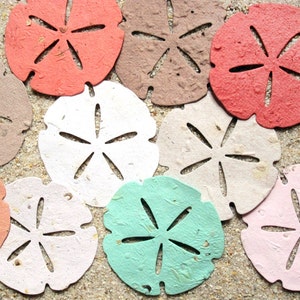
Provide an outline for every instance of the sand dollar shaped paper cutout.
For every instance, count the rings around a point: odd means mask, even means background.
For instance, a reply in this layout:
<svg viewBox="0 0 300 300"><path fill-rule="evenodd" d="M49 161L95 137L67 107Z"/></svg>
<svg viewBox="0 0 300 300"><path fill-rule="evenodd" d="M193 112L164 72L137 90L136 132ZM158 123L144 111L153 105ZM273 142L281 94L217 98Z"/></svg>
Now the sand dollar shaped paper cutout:
<svg viewBox="0 0 300 300"><path fill-rule="evenodd" d="M224 248L224 235L220 220L216 211L211 203L201 201L201 194L196 190L174 179L162 176L146 179L143 183L133 182L127 183L118 190L109 204L108 209L104 216L104 224L112 233L107 235L102 243L111 267L124 282L137 291L149 295L160 295L160 286L164 286L166 293L172 295L184 292L197 286L207 279L213 271L214 267L212 259L221 258Z"/></svg>
<svg viewBox="0 0 300 300"><path fill-rule="evenodd" d="M123 84L133 90L140 98L145 99L149 88L153 88L151 102L160 105L175 105L197 101L207 93L208 74L210 69L209 56L209 51L212 38L217 29L223 24L226 12L218 0L203 1L159 0L145 1L127 0L122 9L125 20L120 26L125 32L125 38L122 51L116 65L116 71Z"/></svg>
<svg viewBox="0 0 300 300"><path fill-rule="evenodd" d="M26 4L20 2L12 11L5 31L5 48L8 61L11 69L18 78L24 81L34 72L30 84L33 89L44 94L57 95L72 95L82 92L86 82L96 85L104 79L112 68L122 47L124 32L117 27L122 19L121 12L115 0L75 0L71 1L63 0L52 1L42 0L28 0Z"/></svg>
<svg viewBox="0 0 300 300"><path fill-rule="evenodd" d="M4 185L2 181L0 181L0 249L9 232L10 226L10 212L8 204L4 201L4 199L6 195L6 190Z"/></svg>
<svg viewBox="0 0 300 300"><path fill-rule="evenodd" d="M160 164L169 168L165 174L172 176L189 184L201 191L204 200L211 200L214 204L222 221L233 217L229 204L234 203L238 213L243 214L248 212L258 205L270 191L275 183L278 173L277 169L273 166L273 162L279 160L281 154L279 141L274 130L264 128L258 125L253 117L247 121L238 121L227 114L216 102L210 92L204 99L197 103L186 106L183 110L175 109L164 119L159 132L157 141L160 151Z"/></svg>
<svg viewBox="0 0 300 300"><path fill-rule="evenodd" d="M158 165L158 149L156 145L148 140L156 134L156 126L145 104L131 91L119 84L105 81L94 88L95 96L90 96L87 87L84 93L71 98L65 97L58 99L45 115L45 122L48 128L40 133L39 140L39 146L42 159L51 178L57 182L62 182L89 205L101 207L106 206L117 189L127 181L144 179L152 176Z"/></svg>
<svg viewBox="0 0 300 300"><path fill-rule="evenodd" d="M7 74L4 67L0 61L0 145L0 165L4 165L15 157L19 150L24 140L24 136L23 132L27 130L30 127L32 119L32 111L27 94L26 89L22 83L12 75Z"/></svg>
<svg viewBox="0 0 300 300"><path fill-rule="evenodd" d="M242 119L248 119L251 115L256 114L257 123L268 128L292 126L300 122L300 98L299 94L300 84L299 78L300 70L300 43L299 39L300 21L300 8L279 4L258 4L250 7L248 14L239 13L230 18L226 24L218 31L213 40L211 51L211 61L215 66L210 73L210 83L216 95L228 111L235 116Z"/></svg>
<svg viewBox="0 0 300 300"><path fill-rule="evenodd" d="M295 165L289 167L285 172L285 180L278 179L274 188L265 200L253 211L242 218L248 224L248 228L242 231L242 242L246 253L256 269L261 275L271 283L280 280L284 288L295 291L300 291L300 254L299 250L300 238L300 207L299 203L300 195L300 165Z"/></svg>
<svg viewBox="0 0 300 300"><path fill-rule="evenodd" d="M96 254L98 239L96 228L88 225L83 229L81 225L91 223L92 216L88 208L77 198L72 195L66 188L53 183L44 186L39 178L25 178L7 185L7 195L6 199L11 208L12 223L10 232L0 251L0 281L6 285L22 293L33 295L42 293L47 283L50 288L57 291L65 289L71 284L79 280L91 265Z"/></svg>

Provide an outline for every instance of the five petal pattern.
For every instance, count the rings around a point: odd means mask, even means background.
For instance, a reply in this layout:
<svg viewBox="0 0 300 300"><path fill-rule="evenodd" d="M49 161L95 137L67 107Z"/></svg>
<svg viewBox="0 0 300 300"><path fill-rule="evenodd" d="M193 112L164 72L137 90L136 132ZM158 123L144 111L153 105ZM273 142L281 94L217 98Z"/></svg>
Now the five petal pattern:
<svg viewBox="0 0 300 300"><path fill-rule="evenodd" d="M145 99L149 88L153 88L151 102L160 105L175 105L197 101L207 93L208 74L210 69L209 58L209 48L214 33L223 24L226 12L219 0L208 0L204 1L192 0L187 1L177 0L157 0L145 1L127 0L122 9L125 20L120 26L125 32L124 46L116 65L116 71L122 82L136 93L140 98Z"/></svg>
<svg viewBox="0 0 300 300"><path fill-rule="evenodd" d="M30 82L31 87L39 92L51 95L74 95L83 91L85 82L89 82L93 85L100 83L111 70L118 56L122 46L124 34L118 27L122 19L121 12L115 0L58 0L54 1L40 0L28 0L27 4L19 3L12 11L5 31L5 48L8 61L11 69L18 78L25 81L34 71L34 75Z"/></svg>
<svg viewBox="0 0 300 300"><path fill-rule="evenodd" d="M95 96L90 96L88 88L82 94L72 97L63 97L57 100L48 111L45 117L45 122L48 130L40 132L39 141L40 153L50 176L54 181L65 185L87 203L93 206L106 206L118 188L125 182L133 180L141 180L153 175L158 165L158 149L156 145L148 140L156 134L156 126L145 104L132 92L118 83L105 81L94 88Z"/></svg>
<svg viewBox="0 0 300 300"><path fill-rule="evenodd" d="M9 204L11 209L11 219L12 223L10 232L0 251L0 281L10 287L25 294L32 295L42 293L47 283L53 290L64 290L72 283L80 279L93 262L97 250L98 238L96 228L91 226L81 229L81 225L91 223L92 216L88 208L65 188L54 183L44 186L39 178L25 178L14 182L6 186L7 190L6 200Z"/></svg>
<svg viewBox="0 0 300 300"><path fill-rule="evenodd" d="M248 119L251 115L256 114L257 123L268 128L292 126L300 122L300 43L299 39L300 17L300 9L292 6L275 4L257 4L249 8L249 14L237 13L224 24L214 37L211 50L211 61L215 66L210 73L210 83L216 95L228 111L235 116L242 119Z"/></svg>
<svg viewBox="0 0 300 300"><path fill-rule="evenodd" d="M263 128L256 123L253 117L247 121L238 121L227 114L216 102L210 93L201 101L187 106L183 109L175 109L168 114L161 125L157 141L160 151L160 164L169 168L165 174L179 179L193 186L201 191L204 200L211 200L214 204L222 221L233 217L229 204L234 203L238 212L242 214L247 213L260 203L270 191L275 183L278 173L277 169L273 166L273 162L279 160L281 154L279 141L274 130Z"/></svg>
<svg viewBox="0 0 300 300"><path fill-rule="evenodd" d="M160 295L160 286L164 286L167 294L178 294L193 288L208 278L214 269L212 259L220 258L224 249L224 235L221 224L216 211L211 203L201 201L201 194L194 189L174 179L162 176L146 179L143 184L135 182L127 183L119 189L108 206L108 211L104 216L104 224L112 233L106 236L103 243L104 250L107 255L108 261L111 267L124 282L133 288L148 295Z"/></svg>
<svg viewBox="0 0 300 300"><path fill-rule="evenodd" d="M7 200L12 208L10 235L6 239L10 225L9 206L2 201L6 191L0 187L0 248L0 281L25 294L40 294L48 283L53 290L62 290L80 278L92 263L97 247L97 233L94 227L80 228L91 221L91 212L72 193L94 206L105 206L116 190L129 180L141 180L153 174L157 166L158 150L149 140L155 135L155 125L146 108L133 93L118 84L104 82L94 89L95 95L90 94L87 87L80 96L59 98L44 118L48 129L40 134L39 145L47 170L54 181L63 182L73 193L55 183L44 186L38 178L23 179L9 185ZM145 180L143 184L135 182L127 183L114 195L104 219L106 227L113 232L104 239L104 248L111 266L128 285L147 295L158 295L163 285L167 294L178 294L199 285L209 277L214 268L211 260L222 256L224 239L220 221L211 203L201 201L200 193L174 179L161 176ZM280 158L280 148L275 132L258 126L253 117L247 121L238 121L225 114L209 94L201 103L172 111L163 122L158 139L161 153L161 164L169 167L168 173L202 190L205 201L212 200L222 221L233 216L228 204L235 203L239 213L246 213L261 202L273 185L277 172L271 164ZM99 84L113 67L122 45L123 33L117 26L122 18L115 0L96 1L60 0L53 4L46 1L28 0L26 4L19 4L12 12L6 30L6 52L11 70L23 81L29 78L33 90L52 95L74 95L83 91L85 83ZM212 44L211 60L215 66L210 75L212 87L228 111L244 120L256 113L257 122L267 128L292 126L300 122L299 86L300 64L298 33L300 9L286 5L259 4L251 7L248 16L240 13L231 18L216 35ZM116 68L121 80L143 98L153 89L152 102L161 105L174 105L197 101L207 93L208 47L214 33L223 21L226 12L217 1L200 2L195 1L159 0L144 3L126 0L123 27L128 36ZM271 282L281 279L286 289L299 290L299 275L300 217L299 192L300 166L292 166L286 176L287 183L278 182L266 201L244 218L250 227L242 232L242 240L248 255L260 273ZM24 87L0 66L0 93L7 102L1 103L0 134L5 139L1 165L12 159L23 140L21 133L30 126L32 115L25 96L20 97L18 106L12 109L6 86L12 87L14 96ZM15 140L8 134L14 124L17 134ZM78 126L79 118L87 122ZM232 89L232 81L239 89Z"/></svg>
<svg viewBox="0 0 300 300"><path fill-rule="evenodd" d="M274 188L265 200L257 208L247 215L242 218L248 224L248 228L242 231L242 242L247 255L249 257L257 271L270 282L281 280L284 288L296 291L300 291L300 251L299 247L300 243L300 165L294 165L285 170L284 183L279 177Z"/></svg>

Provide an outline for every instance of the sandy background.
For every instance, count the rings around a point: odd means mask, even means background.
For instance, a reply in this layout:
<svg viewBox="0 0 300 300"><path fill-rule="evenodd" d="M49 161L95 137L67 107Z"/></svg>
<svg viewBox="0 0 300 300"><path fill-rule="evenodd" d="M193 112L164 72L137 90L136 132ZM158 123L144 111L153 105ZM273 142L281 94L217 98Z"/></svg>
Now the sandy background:
<svg viewBox="0 0 300 300"><path fill-rule="evenodd" d="M246 256L241 245L240 236L241 230L246 227L240 217L236 216L232 221L224 222L224 227L226 239L225 251L222 259L215 262L215 270L209 280L200 286L184 294L171 297L163 294L159 297L147 297L134 291L121 282L107 264L101 245L106 232L102 224L103 209L91 209L94 217L93 223L97 228L99 236L99 245L96 258L93 265L78 283L72 285L65 292L53 292L47 287L44 294L34 297L24 296L0 284L0 299L67 299L145 299L149 298L156 299L229 299L300 299L300 293L290 292L283 289L280 283L270 284L257 273ZM7 184L17 179L32 176L41 177L46 183L50 181L39 155L37 141L39 132L45 128L43 117L55 98L34 93L28 86L28 92L34 115L32 126L26 134L26 138L22 148L14 160L0 168L0 176ZM282 148L282 159L275 165L280 169L291 164L300 163L300 125L289 129L277 130ZM0 57L9 72L4 53L4 36L5 26L11 10L19 1L13 0L0 0ZM250 4L265 1L250 1L226 0L225 4L229 16L238 11L246 11ZM146 101L152 114L156 120L158 125L169 110L156 107ZM271 1L278 3L285 3L300 6L300 1Z"/></svg>

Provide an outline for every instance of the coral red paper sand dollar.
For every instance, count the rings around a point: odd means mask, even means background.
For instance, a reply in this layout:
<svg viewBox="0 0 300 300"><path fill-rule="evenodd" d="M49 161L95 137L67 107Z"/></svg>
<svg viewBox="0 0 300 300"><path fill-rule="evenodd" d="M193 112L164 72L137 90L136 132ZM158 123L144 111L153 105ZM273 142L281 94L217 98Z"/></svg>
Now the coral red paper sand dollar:
<svg viewBox="0 0 300 300"><path fill-rule="evenodd" d="M284 183L279 177L274 188L262 204L243 218L244 221L248 224L248 228L242 231L242 242L247 255L249 257L257 271L270 282L281 281L284 288L295 291L300 291L300 254L299 250L300 236L300 206L299 202L300 196L300 165L294 165L285 170L285 174Z"/></svg>
<svg viewBox="0 0 300 300"><path fill-rule="evenodd" d="M253 117L246 121L238 121L227 114L216 102L210 93L199 102L187 105L184 109L175 109L167 115L160 128L157 141L160 152L160 164L169 168L165 174L177 178L200 190L204 200L212 200L219 214L221 220L227 220L233 216L229 204L234 203L238 213L243 214L248 212L258 205L269 192L275 183L278 173L277 169L273 166L273 162L279 160L281 154L279 141L274 130L264 128L258 125Z"/></svg>
<svg viewBox="0 0 300 300"><path fill-rule="evenodd" d="M4 165L15 157L23 142L24 138L23 132L27 130L30 127L32 119L32 109L27 94L26 89L22 83L15 76L6 73L5 68L0 61L0 165Z"/></svg>
<svg viewBox="0 0 300 300"><path fill-rule="evenodd" d="M41 93L53 95L72 95L82 92L86 82L96 85L103 80L112 68L122 47L124 32L117 27L122 19L121 12L115 0L75 0L71 1L63 0L50 1L44 0L28 0L27 4L21 3L12 10L5 32L5 48L8 61L11 69L18 78L24 81L34 72L33 78L29 81L32 88Z"/></svg>
<svg viewBox="0 0 300 300"><path fill-rule="evenodd" d="M216 95L228 111L235 116L242 119L248 119L251 115L256 114L256 119L259 124L268 128L292 126L300 122L300 82L299 78L300 72L300 43L299 39L300 23L300 8L277 4L258 4L250 7L248 14L239 13L230 18L226 24L218 31L213 40L211 51L211 62L215 65L210 74L210 83Z"/></svg>
<svg viewBox="0 0 300 300"><path fill-rule="evenodd" d="M140 180L152 176L158 165L158 148L154 143L149 141L156 133L155 120L151 117L146 105L132 92L118 83L105 81L94 88L95 96L90 96L88 87L82 94L71 97L62 97L55 102L46 114L45 119L47 130L41 132L39 138L40 153L50 177L56 182L61 182L88 204L94 206L103 207L108 203L117 189L127 181Z"/></svg>
<svg viewBox="0 0 300 300"><path fill-rule="evenodd" d="M77 198L72 195L66 188L53 183L44 186L39 178L25 178L7 185L7 194L6 199L10 206L12 222L10 232L0 251L0 281L6 285L22 293L33 295L42 293L47 283L53 290L62 290L80 279L91 265L96 253L98 241L97 230L92 226L88 226L92 219L89 209ZM81 228L84 223L86 227Z"/></svg>
<svg viewBox="0 0 300 300"><path fill-rule="evenodd" d="M8 204L4 201L5 196L6 194L6 190L4 185L1 180L0 183L0 249L9 232L10 226L10 212Z"/></svg>
<svg viewBox="0 0 300 300"><path fill-rule="evenodd" d="M126 0L122 10L126 21L121 24L121 28L126 32L122 51L116 65L116 71L124 85L133 90L140 98L145 99L149 88L153 88L151 102L160 105L175 105L197 101L207 93L208 76L210 68L209 59L209 51L212 38L217 29L223 24L226 12L219 0L191 0L187 1L177 0L138 0Z"/></svg>

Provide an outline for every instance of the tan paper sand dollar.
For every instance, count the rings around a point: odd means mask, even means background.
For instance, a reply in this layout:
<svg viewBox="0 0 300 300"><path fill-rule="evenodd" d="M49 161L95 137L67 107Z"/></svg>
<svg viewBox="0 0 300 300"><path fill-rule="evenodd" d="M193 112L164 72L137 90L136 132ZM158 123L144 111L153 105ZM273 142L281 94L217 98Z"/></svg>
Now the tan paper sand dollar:
<svg viewBox="0 0 300 300"><path fill-rule="evenodd" d="M32 118L32 111L24 85L14 75L6 74L4 66L0 63L0 165L3 165L13 159L19 150L23 142L24 138L23 132L30 127Z"/></svg>
<svg viewBox="0 0 300 300"><path fill-rule="evenodd" d="M164 175L173 176L197 188L202 194L204 200L212 200L219 214L221 220L230 219L233 215L229 204L234 203L238 213L243 214L248 212L258 205L270 191L275 183L278 172L272 163L279 160L281 152L277 136L274 130L266 129L258 125L253 117L246 121L238 121L227 114L215 101L210 92L203 100L197 103L187 105L183 110L176 109L169 113L163 122L159 131L157 143L160 150L160 164L170 168Z"/></svg>
<svg viewBox="0 0 300 300"><path fill-rule="evenodd" d="M75 197L65 188L54 183L43 185L39 178L25 178L14 182L6 186L7 190L6 200L11 208L12 223L10 232L0 251L0 281L6 285L22 293L33 295L42 293L47 283L52 290L62 290L80 279L93 262L97 250L98 238L96 229L91 225L81 229L81 225L90 223L92 219L90 211L79 199Z"/></svg>
<svg viewBox="0 0 300 300"><path fill-rule="evenodd" d="M149 88L153 88L152 102L159 105L175 105L197 101L207 94L208 75L210 68L209 53L212 37L219 27L223 24L226 13L220 0L191 0L187 1L177 0L138 0L126 0L122 10L125 21L120 26L125 32L124 45L116 65L116 71L124 85L133 90L140 98L145 99Z"/></svg>

